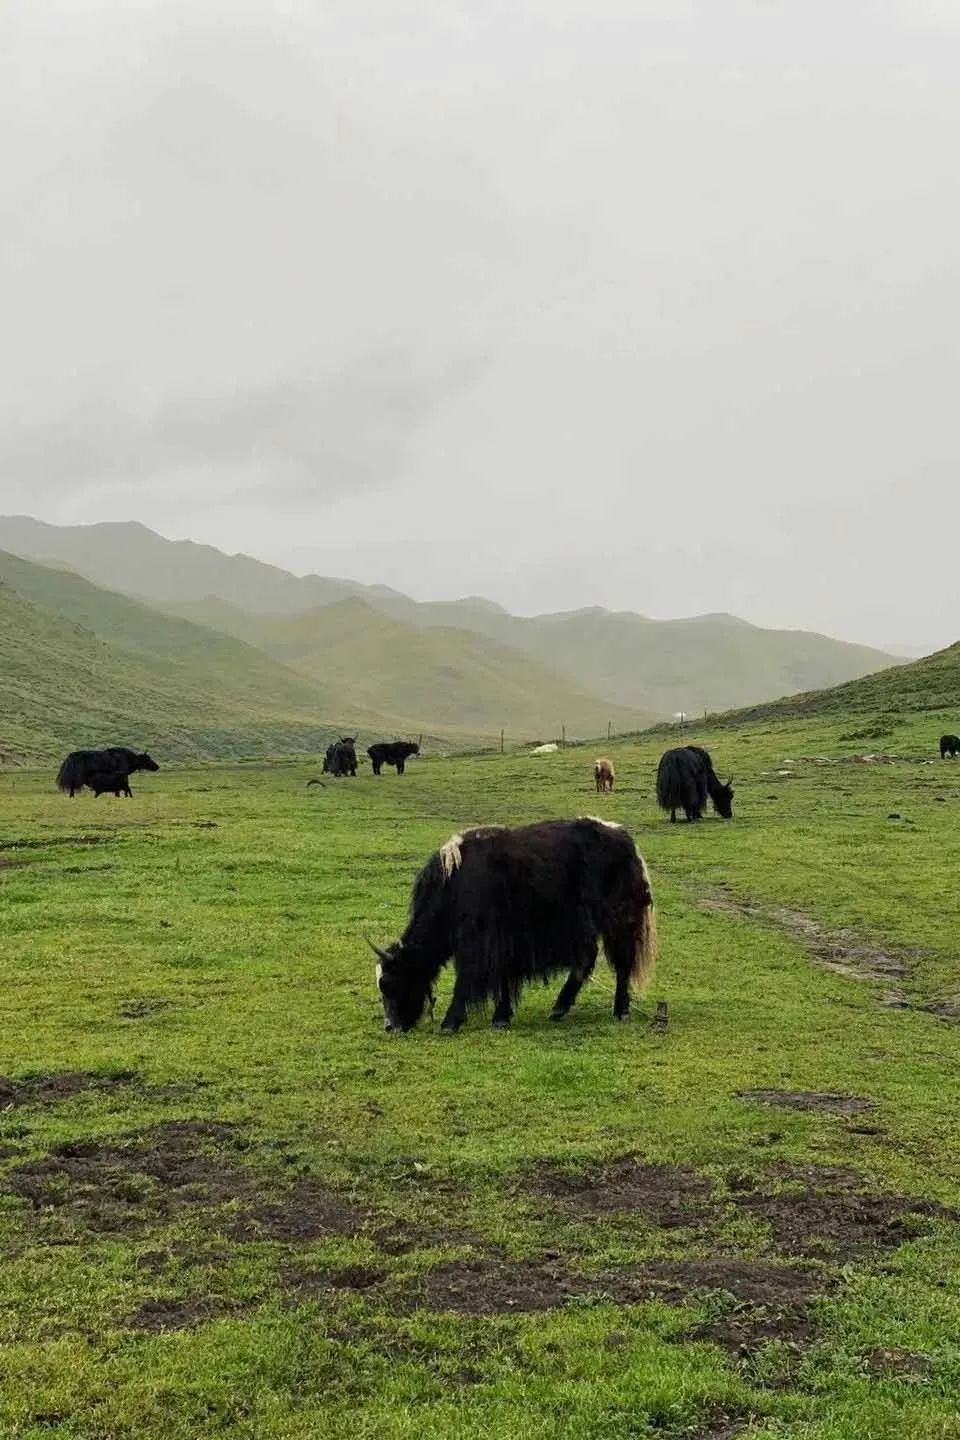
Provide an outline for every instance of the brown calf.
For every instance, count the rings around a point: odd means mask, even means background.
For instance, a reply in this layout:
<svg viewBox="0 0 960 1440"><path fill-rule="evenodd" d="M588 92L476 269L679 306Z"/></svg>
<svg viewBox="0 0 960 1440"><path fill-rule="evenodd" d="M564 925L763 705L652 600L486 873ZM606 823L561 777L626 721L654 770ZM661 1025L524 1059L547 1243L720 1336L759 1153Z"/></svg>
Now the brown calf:
<svg viewBox="0 0 960 1440"><path fill-rule="evenodd" d="M605 758L598 758L595 762L594 771L595 784L597 793L614 790L615 772L612 762Z"/></svg>

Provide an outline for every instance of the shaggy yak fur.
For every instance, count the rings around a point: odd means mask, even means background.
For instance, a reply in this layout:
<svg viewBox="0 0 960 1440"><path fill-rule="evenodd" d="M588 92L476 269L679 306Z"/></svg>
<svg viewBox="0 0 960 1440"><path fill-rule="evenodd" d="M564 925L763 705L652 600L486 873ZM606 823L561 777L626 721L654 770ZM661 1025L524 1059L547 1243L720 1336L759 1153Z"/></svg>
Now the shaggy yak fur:
<svg viewBox="0 0 960 1440"><path fill-rule="evenodd" d="M600 938L616 978L613 1017L624 1020L629 1013L631 981L643 986L654 965L656 945L653 897L648 872L628 832L620 826L591 817L543 822L515 829L484 827L456 835L428 859L415 880L408 923L400 939L384 950L373 946L378 958L377 976L387 1030L410 1031L433 1002L433 984L452 955L455 967L454 995L440 1028L453 1033L461 1027L469 1010L494 1002L493 1026L507 1027L525 983L569 971L552 1009L551 1019L562 1020L595 967Z"/></svg>
<svg viewBox="0 0 960 1440"><path fill-rule="evenodd" d="M960 753L960 737L953 735L947 734L941 736L939 744L941 759L945 759L948 754L953 758Z"/></svg>
<svg viewBox="0 0 960 1440"><path fill-rule="evenodd" d="M367 753L371 761L374 775L380 776L382 764L394 765L398 774L404 774L406 759L419 755L420 745L415 742L394 741L396 742L378 742L368 748Z"/></svg>
<svg viewBox="0 0 960 1440"><path fill-rule="evenodd" d="M125 747L113 747L103 750L82 750L70 753L63 762L57 776L57 786L72 797L86 785L97 795L106 792L133 797L129 785L129 775L137 771L159 771L159 765L145 752L139 754Z"/></svg>
<svg viewBox="0 0 960 1440"><path fill-rule="evenodd" d="M605 758L599 758L595 760L594 770L595 788L598 793L614 790L615 772L612 762Z"/></svg>
<svg viewBox="0 0 960 1440"><path fill-rule="evenodd" d="M322 773L329 773L335 777L346 776L356 777L357 771L357 760L354 737L342 737L327 748L322 768Z"/></svg>
<svg viewBox="0 0 960 1440"><path fill-rule="evenodd" d="M724 785L717 779L708 751L696 746L673 748L663 754L659 763L656 783L658 804L665 811L670 811L671 821L675 823L677 810L682 808L689 822L702 819L708 794L716 812L724 819L732 819L733 776Z"/></svg>

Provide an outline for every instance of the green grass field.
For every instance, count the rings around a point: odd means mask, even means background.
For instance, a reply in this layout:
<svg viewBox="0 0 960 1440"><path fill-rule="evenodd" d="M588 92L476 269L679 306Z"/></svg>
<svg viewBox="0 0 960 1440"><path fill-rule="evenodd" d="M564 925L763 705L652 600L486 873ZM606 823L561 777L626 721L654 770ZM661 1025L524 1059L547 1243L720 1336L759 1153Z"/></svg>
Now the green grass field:
<svg viewBox="0 0 960 1440"><path fill-rule="evenodd" d="M40 773L0 774L0 914L5 1022L0 1037L0 1437L187 1440L227 1435L259 1440L588 1440L779 1437L795 1440L943 1440L960 1436L960 1108L957 947L960 766L932 760L942 717L889 720L882 741L852 738L849 715L705 733L721 774L736 772L736 821L670 826L652 806L653 773L662 737L611 747L619 782L614 796L593 795L592 752L418 761L405 775L305 787L320 766L304 761L135 775L133 801L63 799ZM384 1036L364 931L385 942L400 930L416 866L454 830L470 824L597 812L629 824L654 876L661 945L653 986L626 1026L611 1021L612 978L603 964L562 1026L546 1021L557 983L527 992L510 1033L493 1032L479 1015L454 1039L427 1023L405 1038ZM650 1024L655 1000L668 1002L667 1030ZM896 763L857 760L880 745Z"/></svg>

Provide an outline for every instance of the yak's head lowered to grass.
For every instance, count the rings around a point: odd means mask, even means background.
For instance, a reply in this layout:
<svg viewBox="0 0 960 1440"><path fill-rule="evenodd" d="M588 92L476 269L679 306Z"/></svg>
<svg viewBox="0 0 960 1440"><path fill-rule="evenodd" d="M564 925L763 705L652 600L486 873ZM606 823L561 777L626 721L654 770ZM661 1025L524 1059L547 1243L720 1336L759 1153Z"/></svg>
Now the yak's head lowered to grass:
<svg viewBox="0 0 960 1440"><path fill-rule="evenodd" d="M384 1027L386 1031L409 1031L415 1027L428 1007L432 1015L434 1000L432 986L433 976L416 951L399 940L382 949L367 939L378 960L376 971L377 984L384 1010Z"/></svg>
<svg viewBox="0 0 960 1440"><path fill-rule="evenodd" d="M732 804L734 795L733 782L733 775L726 783L722 783L718 780L711 786L710 793L711 799L717 814L722 818L730 820L733 816Z"/></svg>

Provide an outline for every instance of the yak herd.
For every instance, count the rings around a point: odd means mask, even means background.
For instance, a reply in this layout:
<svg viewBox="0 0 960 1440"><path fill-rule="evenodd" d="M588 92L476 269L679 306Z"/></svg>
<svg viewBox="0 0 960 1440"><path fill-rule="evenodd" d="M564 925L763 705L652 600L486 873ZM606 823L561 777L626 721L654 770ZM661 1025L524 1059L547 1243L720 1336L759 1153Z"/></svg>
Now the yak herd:
<svg viewBox="0 0 960 1440"><path fill-rule="evenodd" d="M566 1015L595 966L600 942L615 976L613 1018L623 1021L629 1013L632 986L642 987L652 972L656 950L654 902L648 869L626 828L596 816L516 826L487 825L456 834L429 857L414 879L407 924L398 940L383 948L368 940L377 957L376 978L386 1031L401 1032L414 1028L428 1008L433 1011L434 985L443 967L453 960L455 974L452 998L440 1028L450 1034L460 1029L470 1009L493 1005L492 1026L508 1027L521 990L527 983L567 972L549 1017L557 1022ZM702 820L709 800L719 818L733 818L733 780L719 781L707 750L692 745L670 748L661 757L656 774L656 799L673 823L681 811L689 823ZM86 785L96 795L131 796L130 774L160 769L150 754L116 747L71 752L60 767L56 784L72 797ZM407 758L420 754L417 742L377 742L366 750L375 776L388 764L402 776ZM356 737L344 736L327 747L322 770L334 777L357 776ZM610 759L597 758L593 773L597 794L613 791L616 776ZM960 756L960 736L945 735L940 738L940 758Z"/></svg>

